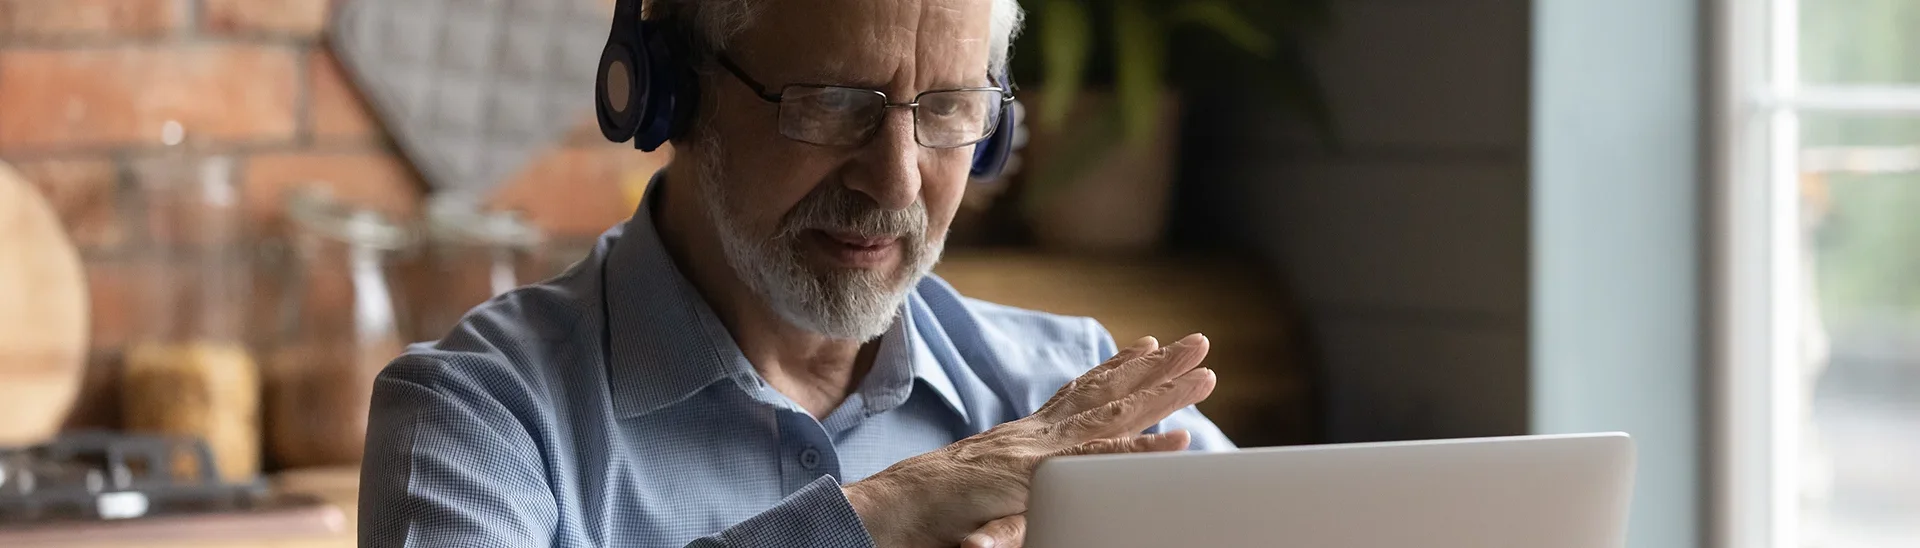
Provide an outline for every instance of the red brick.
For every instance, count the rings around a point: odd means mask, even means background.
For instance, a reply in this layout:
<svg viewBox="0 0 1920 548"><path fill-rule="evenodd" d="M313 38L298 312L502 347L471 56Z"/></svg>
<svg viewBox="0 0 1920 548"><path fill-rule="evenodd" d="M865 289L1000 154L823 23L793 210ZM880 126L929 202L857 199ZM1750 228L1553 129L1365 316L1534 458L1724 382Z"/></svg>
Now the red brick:
<svg viewBox="0 0 1920 548"><path fill-rule="evenodd" d="M381 124L374 116L363 96L352 83L338 61L325 46L313 50L308 57L308 74L311 85L310 106L310 127L315 137L321 139L365 139L381 133Z"/></svg>
<svg viewBox="0 0 1920 548"><path fill-rule="evenodd" d="M82 247L105 248L116 246L124 241L126 233L117 209L119 175L115 163L105 158L26 161L13 165L29 183L40 189L59 215L75 244Z"/></svg>
<svg viewBox="0 0 1920 548"><path fill-rule="evenodd" d="M45 50L41 49L0 50L0 112L0 148L93 146L158 143L163 123L172 119L183 124L189 139L261 142L290 140L295 130L296 64L293 52L279 46L209 45L167 49L122 48Z"/></svg>
<svg viewBox="0 0 1920 548"><path fill-rule="evenodd" d="M345 202L383 212L396 217L413 215L417 209L424 186L403 158L384 151L364 152L303 152L258 155L247 159L242 175L243 195L250 220L263 229L283 226L284 204L290 190L310 185L327 187L336 198Z"/></svg>
<svg viewBox="0 0 1920 548"><path fill-rule="evenodd" d="M163 35L179 27L185 8L185 0L0 0L0 35L12 38L61 38L109 36L144 37Z"/></svg>
<svg viewBox="0 0 1920 548"><path fill-rule="evenodd" d="M317 35L324 27L330 12L331 4L330 0L202 0L201 21L203 31L213 34L257 34L264 33L303 36Z"/></svg>
<svg viewBox="0 0 1920 548"><path fill-rule="evenodd" d="M632 203L624 186L625 182L641 183L666 164L670 156L670 152L644 153L624 145L556 149L539 158L498 192L491 203L497 207L521 211L532 223L554 234L563 235L596 234L632 215Z"/></svg>

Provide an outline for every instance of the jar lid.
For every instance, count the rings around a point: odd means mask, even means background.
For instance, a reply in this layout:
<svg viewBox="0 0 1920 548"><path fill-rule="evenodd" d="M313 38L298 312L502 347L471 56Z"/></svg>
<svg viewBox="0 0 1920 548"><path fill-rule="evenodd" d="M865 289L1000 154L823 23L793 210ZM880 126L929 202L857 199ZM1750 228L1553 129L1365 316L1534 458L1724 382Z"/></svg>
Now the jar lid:
<svg viewBox="0 0 1920 548"><path fill-rule="evenodd" d="M387 250L397 250L411 246L415 237L406 227L394 222L385 215L375 210L352 206L339 201L324 186L308 185L291 192L287 199L288 216L303 229L352 244Z"/></svg>
<svg viewBox="0 0 1920 548"><path fill-rule="evenodd" d="M436 242L511 248L533 248L543 243L547 237L540 229L525 222L516 211L484 210L476 199L463 194L438 194L428 198L425 219L427 238Z"/></svg>

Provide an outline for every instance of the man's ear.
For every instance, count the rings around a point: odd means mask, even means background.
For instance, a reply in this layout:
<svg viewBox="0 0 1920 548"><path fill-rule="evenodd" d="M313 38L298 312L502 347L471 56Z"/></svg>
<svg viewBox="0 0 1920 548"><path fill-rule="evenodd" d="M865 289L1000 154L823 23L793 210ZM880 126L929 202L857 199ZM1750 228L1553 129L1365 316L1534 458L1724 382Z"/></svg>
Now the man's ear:
<svg viewBox="0 0 1920 548"><path fill-rule="evenodd" d="M675 148L677 157L679 150L695 142L699 132L711 127L718 114L716 108L721 102L718 96L721 92L721 77L725 73L720 71L710 62L704 62L692 66L689 71L690 76L681 96L691 98L692 104L676 121L675 132L669 141Z"/></svg>

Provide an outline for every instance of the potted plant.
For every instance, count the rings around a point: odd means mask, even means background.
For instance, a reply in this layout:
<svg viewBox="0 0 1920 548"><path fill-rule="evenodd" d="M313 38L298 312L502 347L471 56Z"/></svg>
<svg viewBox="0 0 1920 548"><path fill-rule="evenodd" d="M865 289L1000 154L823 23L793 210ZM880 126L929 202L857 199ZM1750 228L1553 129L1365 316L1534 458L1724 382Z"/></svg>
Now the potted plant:
<svg viewBox="0 0 1920 548"><path fill-rule="evenodd" d="M1042 247L1108 251L1136 251L1157 246L1164 232L1180 117L1179 90L1186 87L1229 86L1259 90L1299 114L1327 140L1332 134L1330 117L1303 46L1330 22L1329 0L1040 0L1029 4L1028 29L1020 38L1012 68L1028 113L1031 138L1013 188L1015 205Z"/></svg>

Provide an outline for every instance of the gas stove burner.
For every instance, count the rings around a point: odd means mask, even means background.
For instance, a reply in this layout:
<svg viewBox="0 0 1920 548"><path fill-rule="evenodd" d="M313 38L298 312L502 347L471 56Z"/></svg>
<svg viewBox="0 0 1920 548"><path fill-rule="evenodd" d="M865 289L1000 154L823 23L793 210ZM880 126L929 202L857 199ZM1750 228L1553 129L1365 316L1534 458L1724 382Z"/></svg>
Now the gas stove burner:
<svg viewBox="0 0 1920 548"><path fill-rule="evenodd" d="M130 434L102 431L72 432L44 445L0 450L0 528L11 524L80 521L118 520L165 514L245 510L268 499L266 484L257 481L239 484L223 483L218 477L213 457L205 442L196 438ZM178 456L192 455L192 474L179 477Z"/></svg>

